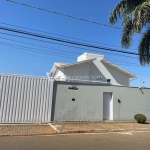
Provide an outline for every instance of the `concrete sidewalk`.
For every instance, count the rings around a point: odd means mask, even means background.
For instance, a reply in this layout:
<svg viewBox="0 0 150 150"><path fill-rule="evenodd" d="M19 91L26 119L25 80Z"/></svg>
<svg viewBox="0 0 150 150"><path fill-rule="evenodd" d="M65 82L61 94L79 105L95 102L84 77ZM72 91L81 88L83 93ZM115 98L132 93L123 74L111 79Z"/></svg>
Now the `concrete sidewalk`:
<svg viewBox="0 0 150 150"><path fill-rule="evenodd" d="M135 122L63 122L61 123L40 124L21 124L7 125L1 124L0 127L0 136L20 136L39 135L49 135L58 134L77 133L96 133L115 132L136 131L150 131L150 126L149 122L146 124L139 124Z"/></svg>
<svg viewBox="0 0 150 150"><path fill-rule="evenodd" d="M80 122L64 123L52 123L51 125L57 132L61 134L70 133L96 133L113 132L117 132L134 131L150 131L150 125L148 121L146 124L138 124L137 122L131 121L133 122Z"/></svg>
<svg viewBox="0 0 150 150"><path fill-rule="evenodd" d="M18 124L10 125L6 125L2 124L4 125L0 125L0 136L20 136L35 135L49 135L56 134L57 132L47 124L40 125L30 124L32 125L26 124Z"/></svg>

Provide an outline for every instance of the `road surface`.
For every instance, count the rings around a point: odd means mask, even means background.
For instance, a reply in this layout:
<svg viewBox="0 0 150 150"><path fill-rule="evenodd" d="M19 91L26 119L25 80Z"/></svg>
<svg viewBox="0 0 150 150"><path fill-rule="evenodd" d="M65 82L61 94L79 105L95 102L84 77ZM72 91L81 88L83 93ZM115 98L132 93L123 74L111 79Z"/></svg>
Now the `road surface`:
<svg viewBox="0 0 150 150"><path fill-rule="evenodd" d="M128 133L122 134L118 133L100 134L79 134L65 135L45 136L26 136L22 137L16 136L18 137L12 136L0 137L0 150L149 150L150 148L150 132L147 132L143 133Z"/></svg>

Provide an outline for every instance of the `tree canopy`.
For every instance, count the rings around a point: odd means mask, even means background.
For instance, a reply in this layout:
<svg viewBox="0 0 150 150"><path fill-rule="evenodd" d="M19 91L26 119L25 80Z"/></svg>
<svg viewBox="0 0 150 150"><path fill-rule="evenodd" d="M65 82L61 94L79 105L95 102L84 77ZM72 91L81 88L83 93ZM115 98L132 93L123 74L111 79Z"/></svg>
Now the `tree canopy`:
<svg viewBox="0 0 150 150"><path fill-rule="evenodd" d="M146 29L144 33L142 33L142 38L141 36L140 42L138 46L139 60L142 65L149 64L150 64L150 0L121 0L114 8L111 12L109 18L109 23L112 25L116 24L119 19L122 19L122 24L123 26L121 38L121 45L126 48L129 48L131 45L131 43L134 33L141 33L143 28Z"/></svg>

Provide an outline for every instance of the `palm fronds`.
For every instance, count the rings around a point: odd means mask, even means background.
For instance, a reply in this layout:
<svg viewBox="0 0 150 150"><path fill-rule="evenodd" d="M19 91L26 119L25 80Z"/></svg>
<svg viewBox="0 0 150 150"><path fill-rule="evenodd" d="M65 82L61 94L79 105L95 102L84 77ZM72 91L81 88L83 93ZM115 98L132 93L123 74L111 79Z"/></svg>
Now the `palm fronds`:
<svg viewBox="0 0 150 150"><path fill-rule="evenodd" d="M150 29L148 29L144 34L140 41L140 43L138 47L138 52L140 55L139 59L141 64L143 65L148 64L150 64Z"/></svg>
<svg viewBox="0 0 150 150"><path fill-rule="evenodd" d="M126 48L128 48L132 45L131 44L133 33L133 26L131 18L129 21L128 19L128 21L125 25L123 29L122 35L121 38L121 45Z"/></svg>
<svg viewBox="0 0 150 150"><path fill-rule="evenodd" d="M109 22L112 26L113 25L117 22L118 19L123 18L124 18L125 15L131 15L136 7L146 1L147 0L121 0L120 3L119 2L111 12L109 16Z"/></svg>
<svg viewBox="0 0 150 150"><path fill-rule="evenodd" d="M148 26L149 24L150 26L150 0L121 0L114 8L111 12L109 18L109 22L112 26L113 25L116 23L117 23L118 19L123 19L122 23L123 27L123 29L121 37L121 45L126 48L129 48L131 45L133 33L136 32L138 33L141 32L143 28ZM150 64L150 28L148 28L148 29L144 34L141 39L138 48L138 52L140 55L139 60L142 65L149 64Z"/></svg>
<svg viewBox="0 0 150 150"><path fill-rule="evenodd" d="M125 9L126 2L125 1L121 1L121 2L117 4L110 14L109 17L109 23L113 25L117 22L118 18L122 18L121 17L123 14L122 15L123 11L124 7Z"/></svg>
<svg viewBox="0 0 150 150"><path fill-rule="evenodd" d="M133 18L133 23L134 29L136 32L140 32L143 26L145 26L150 20L150 2L143 2L142 4L137 7L136 7Z"/></svg>

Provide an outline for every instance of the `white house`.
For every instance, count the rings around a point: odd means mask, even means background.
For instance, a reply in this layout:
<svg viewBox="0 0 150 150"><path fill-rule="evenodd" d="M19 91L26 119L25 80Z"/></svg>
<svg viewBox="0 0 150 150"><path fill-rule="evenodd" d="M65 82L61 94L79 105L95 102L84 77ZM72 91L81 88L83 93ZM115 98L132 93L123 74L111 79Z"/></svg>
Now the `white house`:
<svg viewBox="0 0 150 150"><path fill-rule="evenodd" d="M136 78L136 75L135 75L124 69L112 63L105 59L104 60L104 55L89 53L87 52L81 55L77 58L77 62L69 64L60 62L55 62L50 72L50 76L54 78L56 80L67 81L71 81L90 82L107 83L114 85L118 85L129 86L130 82L130 78Z"/></svg>

